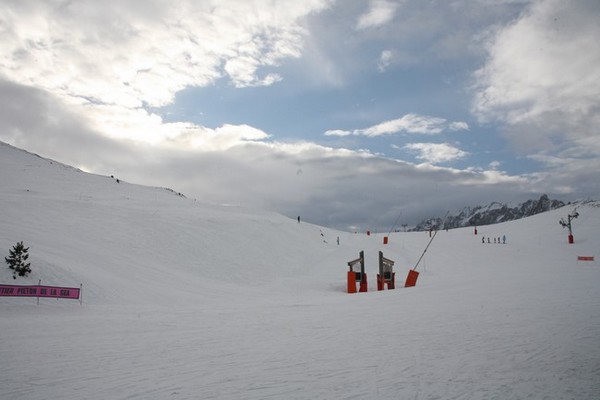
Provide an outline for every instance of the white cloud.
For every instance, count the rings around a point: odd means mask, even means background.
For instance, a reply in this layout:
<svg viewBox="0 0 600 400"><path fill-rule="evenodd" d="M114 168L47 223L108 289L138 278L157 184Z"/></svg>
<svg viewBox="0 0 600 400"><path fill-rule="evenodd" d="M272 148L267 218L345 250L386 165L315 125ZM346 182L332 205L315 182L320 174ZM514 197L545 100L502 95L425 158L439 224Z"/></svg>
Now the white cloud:
<svg viewBox="0 0 600 400"><path fill-rule="evenodd" d="M458 122L451 122L449 125L449 129L452 131L469 130L469 125L465 122L460 121Z"/></svg>
<svg viewBox="0 0 600 400"><path fill-rule="evenodd" d="M600 3L594 0L571 1L553 0L533 1L528 10L512 23L497 30L488 47L489 57L484 65L475 75L477 82L473 110L483 122L500 121L506 124L506 134L517 146L529 149L550 149L566 140L584 137L597 136L597 128L600 123L599 103L600 93L600 48L596 43L600 33L598 21L600 14Z"/></svg>
<svg viewBox="0 0 600 400"><path fill-rule="evenodd" d="M329 130L324 134L327 136L347 136L351 135L373 137L385 135L389 135L403 132L411 134L423 134L432 135L439 134L447 130L468 130L468 124L464 122L449 122L443 118L419 115L413 113L409 113L400 118L383 122L367 128L350 131L344 130Z"/></svg>
<svg viewBox="0 0 600 400"><path fill-rule="evenodd" d="M600 124L600 47L596 44L600 33L598 21L600 3L594 0L569 1L547 0L532 2L528 10L512 23L497 30L489 44L489 56L485 64L475 75L477 82L473 110L482 122L499 122L504 125L503 131L515 150L540 164L544 169L526 176L532 190L547 191L551 190L557 193L575 193L579 197L596 197L600 190L600 183L595 175L600 168L600 136L597 131Z"/></svg>
<svg viewBox="0 0 600 400"><path fill-rule="evenodd" d="M423 116L410 113L412 114L407 114L401 118L383 122L377 125L358 131L359 134L367 136L377 136L402 132L424 134L440 134L443 130L443 125L446 121L445 119L431 116Z"/></svg>
<svg viewBox="0 0 600 400"><path fill-rule="evenodd" d="M353 134L351 131L341 130L329 130L324 133L325 136L338 136L340 137L349 136Z"/></svg>
<svg viewBox="0 0 600 400"><path fill-rule="evenodd" d="M3 30L0 40L0 74L14 82L46 90L84 113L97 131L111 137L127 138L155 144L191 130L186 124L163 124L159 117L146 110L150 107L161 107L173 101L175 93L189 86L206 86L225 76L236 87L272 85L283 78L275 72L261 73L265 67L276 68L283 59L300 57L306 30L301 26L302 18L329 5L328 0L304 2L290 4L265 0L244 1L226 0L215 3L186 1L173 2L158 0L144 3L142 8L137 1L84 1L59 4L24 0L5 4L0 10L0 19Z"/></svg>
<svg viewBox="0 0 600 400"><path fill-rule="evenodd" d="M469 153L461 150L454 146L447 143L411 143L402 147L403 149L417 153L417 158L433 164L448 162L466 157Z"/></svg>
<svg viewBox="0 0 600 400"><path fill-rule="evenodd" d="M489 168L493 170L497 170L501 165L501 162L496 160L489 163Z"/></svg>
<svg viewBox="0 0 600 400"><path fill-rule="evenodd" d="M389 66L391 62L392 56L393 54L391 50L385 50L381 52L380 58L378 64L378 68L379 72L385 72L386 70Z"/></svg>
<svg viewBox="0 0 600 400"><path fill-rule="evenodd" d="M371 0L369 10L358 18L356 28L359 30L377 27L389 23L394 17L398 8L398 4L395 2L384 0Z"/></svg>

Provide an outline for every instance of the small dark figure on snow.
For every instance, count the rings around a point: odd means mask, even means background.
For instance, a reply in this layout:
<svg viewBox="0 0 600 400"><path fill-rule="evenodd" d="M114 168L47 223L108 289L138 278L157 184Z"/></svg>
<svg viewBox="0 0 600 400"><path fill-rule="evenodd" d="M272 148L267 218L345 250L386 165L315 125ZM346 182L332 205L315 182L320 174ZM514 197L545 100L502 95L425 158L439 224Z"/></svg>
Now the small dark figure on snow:
<svg viewBox="0 0 600 400"><path fill-rule="evenodd" d="M300 216L298 216L297 219L298 223L300 223Z"/></svg>
<svg viewBox="0 0 600 400"><path fill-rule="evenodd" d="M502 240L503 238L503 244L507 243L506 242L506 235L503 235Z"/></svg>
<svg viewBox="0 0 600 400"><path fill-rule="evenodd" d="M490 243L490 239L488 236L487 241L488 245Z"/></svg>
<svg viewBox="0 0 600 400"><path fill-rule="evenodd" d="M483 235L482 239L482 243L485 243L485 238Z"/></svg>

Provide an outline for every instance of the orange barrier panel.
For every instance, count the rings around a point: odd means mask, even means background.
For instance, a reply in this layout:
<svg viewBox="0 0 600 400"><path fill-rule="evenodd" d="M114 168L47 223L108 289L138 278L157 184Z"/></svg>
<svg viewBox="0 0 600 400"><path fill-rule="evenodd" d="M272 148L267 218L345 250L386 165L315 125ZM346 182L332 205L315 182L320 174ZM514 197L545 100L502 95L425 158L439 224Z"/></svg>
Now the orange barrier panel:
<svg viewBox="0 0 600 400"><path fill-rule="evenodd" d="M594 261L594 256L578 256L577 259L577 261Z"/></svg>
<svg viewBox="0 0 600 400"><path fill-rule="evenodd" d="M356 273L352 271L348 271L347 274L347 292L350 293L356 293Z"/></svg>
<svg viewBox="0 0 600 400"><path fill-rule="evenodd" d="M377 290L379 291L384 290L386 285L387 285L388 290L396 289L395 288L395 272L393 272L388 276L387 280L385 276L383 277L379 275L381 274L377 274Z"/></svg>
<svg viewBox="0 0 600 400"><path fill-rule="evenodd" d="M368 292L368 286L367 275L365 272L362 277L362 279L359 286L359 292Z"/></svg>
<svg viewBox="0 0 600 400"><path fill-rule="evenodd" d="M405 287L414 287L416 284L417 279L420 273L414 270L409 270L409 272L405 283Z"/></svg>

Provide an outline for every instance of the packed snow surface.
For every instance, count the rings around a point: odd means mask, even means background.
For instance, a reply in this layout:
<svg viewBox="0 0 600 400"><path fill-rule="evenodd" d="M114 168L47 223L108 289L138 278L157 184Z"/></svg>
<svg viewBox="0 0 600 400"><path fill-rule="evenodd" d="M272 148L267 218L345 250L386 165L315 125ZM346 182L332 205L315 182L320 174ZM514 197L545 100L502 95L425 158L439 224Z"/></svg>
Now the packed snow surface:
<svg viewBox="0 0 600 400"><path fill-rule="evenodd" d="M427 232L389 234L389 244L383 245L384 232L371 234L340 232L266 212L187 199L169 190L135 185L109 177L94 175L0 144L0 250L3 258L18 240L29 246L32 276L14 280L6 263L0 270L0 283L83 287L82 305L77 300L34 298L0 297L0 399L416 399L597 399L600 394L600 208L597 203L580 204L579 218L573 221L575 243L567 244L567 231L557 223L576 207L570 206L509 223L479 227L477 236L471 227L439 232L418 267L420 274L415 288L403 288L406 277L431 239ZM346 294L347 263L364 250L369 287L368 293ZM396 290L376 291L379 251L395 262ZM595 261L576 261L579 256L595 256ZM506 245L492 242L505 235Z"/></svg>

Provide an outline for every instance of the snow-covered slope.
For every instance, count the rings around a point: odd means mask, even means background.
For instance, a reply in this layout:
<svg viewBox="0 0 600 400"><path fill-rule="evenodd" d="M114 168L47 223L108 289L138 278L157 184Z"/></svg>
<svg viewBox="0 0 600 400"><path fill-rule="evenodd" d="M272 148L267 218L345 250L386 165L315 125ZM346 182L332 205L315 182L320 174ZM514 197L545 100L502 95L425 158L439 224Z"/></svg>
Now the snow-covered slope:
<svg viewBox="0 0 600 400"><path fill-rule="evenodd" d="M87 302L91 304L140 302L156 302L161 304L180 300L189 294L196 296L219 285L260 286L288 277L306 276L332 245L327 246L321 233L327 229L293 221L280 215L245 209L241 207L203 204L178 195L171 190L134 185L109 177L91 175L61 164L3 145L0 149L0 164L4 184L0 189L2 205L2 232L0 238L0 248L9 249L15 242L23 240L29 247L34 274L27 281L37 283L39 278L46 284L84 285ZM6 269L1 277L8 279L10 270ZM170 290L161 290L157 284Z"/></svg>
<svg viewBox="0 0 600 400"><path fill-rule="evenodd" d="M9 268L0 268L0 283L83 286L83 305L71 300L41 299L0 297L0 399L342 399L451 399L596 398L600 390L600 263L576 261L579 254L598 257L600 224L599 204L580 205L574 225L575 244L567 245L567 233L558 223L566 208L503 224L481 227L477 236L468 228L439 232L418 268L421 274L415 288L376 292L377 251L394 260L398 288L429 242L428 232L392 233L386 246L381 235L357 235L302 223L272 213L187 199L167 189L143 187L97 175L92 175L0 143L0 254L4 257L18 240L30 247L32 276L13 280ZM347 261L355 258L364 249L370 292L351 295L345 293ZM481 236L505 236L508 244L482 244Z"/></svg>

